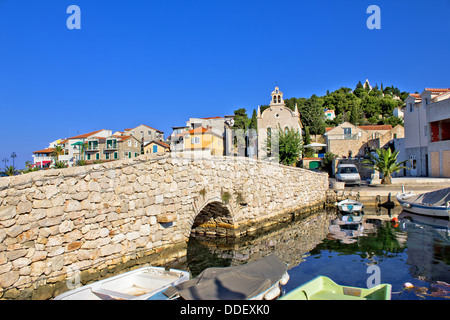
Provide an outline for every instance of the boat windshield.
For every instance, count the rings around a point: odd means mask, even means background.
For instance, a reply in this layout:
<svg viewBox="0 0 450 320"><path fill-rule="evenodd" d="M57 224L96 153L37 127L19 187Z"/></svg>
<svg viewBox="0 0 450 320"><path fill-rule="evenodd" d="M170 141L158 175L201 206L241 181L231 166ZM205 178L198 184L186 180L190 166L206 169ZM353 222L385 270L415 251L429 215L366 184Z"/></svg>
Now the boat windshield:
<svg viewBox="0 0 450 320"><path fill-rule="evenodd" d="M338 173L358 173L358 171L356 167L342 167L338 168Z"/></svg>

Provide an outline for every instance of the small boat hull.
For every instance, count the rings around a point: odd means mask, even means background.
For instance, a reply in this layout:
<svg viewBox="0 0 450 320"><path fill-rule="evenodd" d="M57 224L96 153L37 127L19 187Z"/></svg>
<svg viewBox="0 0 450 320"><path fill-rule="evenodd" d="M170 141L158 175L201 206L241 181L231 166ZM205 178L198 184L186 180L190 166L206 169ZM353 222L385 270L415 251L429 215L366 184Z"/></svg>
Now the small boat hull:
<svg viewBox="0 0 450 320"><path fill-rule="evenodd" d="M438 206L420 203L416 203L412 201L409 201L409 199L415 198L417 195L413 193L401 193L396 196L396 198L403 210L413 213L423 215L435 217L445 218L449 218L450 214L450 207L446 206Z"/></svg>
<svg viewBox="0 0 450 320"><path fill-rule="evenodd" d="M361 212L364 206L361 202L355 201L357 200L345 199L347 200L340 201L337 205L340 212L349 213L357 213Z"/></svg>
<svg viewBox="0 0 450 320"><path fill-rule="evenodd" d="M339 285L337 284L329 278L324 276L319 276L281 297L280 300L391 300L391 284L381 284L368 289L364 288L352 287Z"/></svg>
<svg viewBox="0 0 450 320"><path fill-rule="evenodd" d="M175 269L166 270L161 267L145 267L127 272L80 287L66 292L55 297L54 300L135 300L148 299L171 286L189 280L189 272Z"/></svg>

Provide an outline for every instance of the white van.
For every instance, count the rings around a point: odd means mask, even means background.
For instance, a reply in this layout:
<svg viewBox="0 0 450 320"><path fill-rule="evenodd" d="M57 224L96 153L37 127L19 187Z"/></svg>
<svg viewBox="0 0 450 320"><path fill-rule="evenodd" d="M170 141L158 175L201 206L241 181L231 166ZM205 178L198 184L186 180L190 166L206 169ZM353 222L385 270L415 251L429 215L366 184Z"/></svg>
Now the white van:
<svg viewBox="0 0 450 320"><path fill-rule="evenodd" d="M339 181L344 182L347 184L356 184L360 185L361 184L361 180L360 175L356 166L352 164L341 164L337 166L337 170L335 176L336 180Z"/></svg>

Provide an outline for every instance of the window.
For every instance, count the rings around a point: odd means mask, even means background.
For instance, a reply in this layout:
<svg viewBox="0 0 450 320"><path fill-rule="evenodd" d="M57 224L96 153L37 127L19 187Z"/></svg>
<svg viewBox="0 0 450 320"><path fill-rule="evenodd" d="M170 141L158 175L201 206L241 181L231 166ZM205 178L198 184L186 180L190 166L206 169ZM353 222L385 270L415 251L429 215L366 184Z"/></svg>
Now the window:
<svg viewBox="0 0 450 320"><path fill-rule="evenodd" d="M409 111L412 112L413 112L413 104L411 103L409 103Z"/></svg>
<svg viewBox="0 0 450 320"><path fill-rule="evenodd" d="M200 142L200 137L192 137L191 140L191 144L199 144Z"/></svg>
<svg viewBox="0 0 450 320"><path fill-rule="evenodd" d="M106 153L105 155L105 159L108 160L110 159L110 153Z"/></svg>
<svg viewBox="0 0 450 320"><path fill-rule="evenodd" d="M286 134L287 134L289 129L287 128L289 127L285 127L284 132Z"/></svg>
<svg viewBox="0 0 450 320"><path fill-rule="evenodd" d="M128 142L128 146L130 146L131 148L132 144L131 140L130 139Z"/></svg>
<svg viewBox="0 0 450 320"><path fill-rule="evenodd" d="M282 96L278 95L278 103L281 103L281 97Z"/></svg>
<svg viewBox="0 0 450 320"><path fill-rule="evenodd" d="M135 151L134 156L135 157L139 156L138 155Z"/></svg>
<svg viewBox="0 0 450 320"><path fill-rule="evenodd" d="M87 154L87 160L90 160L91 159L91 155L89 154Z"/></svg>
<svg viewBox="0 0 450 320"><path fill-rule="evenodd" d="M343 128L344 134L351 134L352 132L351 133L351 128Z"/></svg>
<svg viewBox="0 0 450 320"><path fill-rule="evenodd" d="M427 125L425 125L424 128L424 136L427 136Z"/></svg>
<svg viewBox="0 0 450 320"><path fill-rule="evenodd" d="M138 147L138 143L139 142L135 141L135 147Z"/></svg>
<svg viewBox="0 0 450 320"><path fill-rule="evenodd" d="M118 159L118 152L114 152L114 159ZM108 155L109 155L109 154L108 153Z"/></svg>
<svg viewBox="0 0 450 320"><path fill-rule="evenodd" d="M153 153L157 153L158 152L157 148L158 149L157 145L153 145Z"/></svg>
<svg viewBox="0 0 450 320"><path fill-rule="evenodd" d="M99 160L100 158L100 154L98 153L96 153L96 160Z"/></svg>

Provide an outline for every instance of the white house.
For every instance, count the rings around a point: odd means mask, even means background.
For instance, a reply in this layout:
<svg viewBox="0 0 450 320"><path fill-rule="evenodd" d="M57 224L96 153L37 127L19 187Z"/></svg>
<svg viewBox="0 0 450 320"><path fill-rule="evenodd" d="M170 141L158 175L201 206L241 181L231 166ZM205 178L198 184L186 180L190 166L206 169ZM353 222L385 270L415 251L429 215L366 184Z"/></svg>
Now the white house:
<svg viewBox="0 0 450 320"><path fill-rule="evenodd" d="M325 109L324 112L326 119L331 120L332 120L336 117L335 115L335 111L331 109Z"/></svg>
<svg viewBox="0 0 450 320"><path fill-rule="evenodd" d="M83 159L83 150L82 145L88 140L93 137L107 138L112 135L112 130L101 129L99 130L75 136L62 140L59 144L64 148L65 154L59 156L59 161L65 162L67 165L72 166L78 160Z"/></svg>
<svg viewBox="0 0 450 320"><path fill-rule="evenodd" d="M409 161L408 165L410 168L406 174L412 176L429 176L431 173L431 154L429 149L431 141L430 132L430 123L433 123L434 129L436 125L445 127L448 123L444 105L446 103L442 102L437 105L432 106L433 104L444 100L450 89L444 89L427 88L420 94L410 94L405 101L405 105L403 108L404 116L405 138L405 156ZM446 159L447 155L439 152L439 162L437 162L437 153L433 153L434 171L438 163L442 168L442 161ZM441 145L448 143L439 141L433 141L433 152L437 152ZM444 134L444 139L443 141L447 138ZM433 109L428 111L429 107Z"/></svg>
<svg viewBox="0 0 450 320"><path fill-rule="evenodd" d="M423 100L427 101L426 110L426 114L428 133L429 174L433 177L450 177L450 88L446 89L426 89L421 95Z"/></svg>

